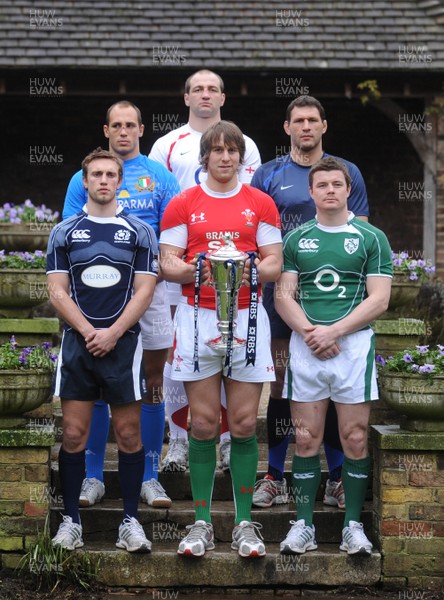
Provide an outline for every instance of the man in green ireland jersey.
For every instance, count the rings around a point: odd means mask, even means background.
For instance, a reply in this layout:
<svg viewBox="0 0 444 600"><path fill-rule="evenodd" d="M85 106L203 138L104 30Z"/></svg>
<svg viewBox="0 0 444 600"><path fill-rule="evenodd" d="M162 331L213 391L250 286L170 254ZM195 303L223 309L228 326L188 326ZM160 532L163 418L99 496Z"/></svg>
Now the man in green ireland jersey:
<svg viewBox="0 0 444 600"><path fill-rule="evenodd" d="M370 555L372 547L363 530L360 517L365 497L370 469L367 441L370 401L378 399L374 353L374 334L369 324L387 309L390 294L392 273L391 250L385 234L374 226L356 218L347 208L347 199L351 190L351 180L346 166L337 158L327 157L317 162L309 172L309 188L316 207L316 218L287 234L284 239L284 268L275 290L276 310L293 331L290 342L290 360L285 379L284 396L290 398L292 418L296 433L296 444L292 470L298 518L279 547L283 554L298 554L317 548L312 520L316 494L321 478L319 451L322 440L329 397L334 401L337 412L341 442L344 450L343 479L346 509L340 549L351 554Z"/></svg>

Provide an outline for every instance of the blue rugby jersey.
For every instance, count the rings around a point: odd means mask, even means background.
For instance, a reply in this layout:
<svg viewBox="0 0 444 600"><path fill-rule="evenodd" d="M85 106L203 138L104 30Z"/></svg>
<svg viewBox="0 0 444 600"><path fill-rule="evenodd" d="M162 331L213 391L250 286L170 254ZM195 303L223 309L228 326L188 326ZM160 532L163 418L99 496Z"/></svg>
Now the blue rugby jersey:
<svg viewBox="0 0 444 600"><path fill-rule="evenodd" d="M133 215L141 219L153 228L157 237L160 233L160 222L166 206L171 198L181 192L176 177L162 165L140 153L138 157L123 162L123 181L117 192L117 203ZM84 187L82 179L82 172L80 169L71 179L67 191L62 215L64 219L78 213L87 201L88 195Z"/></svg>
<svg viewBox="0 0 444 600"><path fill-rule="evenodd" d="M119 208L115 217L103 218L89 216L84 210L60 223L53 229L49 238L46 273L64 272L69 275L72 298L88 321L96 328L108 328L119 318L132 296L135 273L146 273L157 277L157 241L153 228ZM137 332L141 329L137 323L131 330Z"/></svg>
<svg viewBox="0 0 444 600"><path fill-rule="evenodd" d="M275 202L281 217L282 235L300 226L315 217L316 209L309 192L308 176L311 166L302 166L293 161L288 153L288 155L274 159L262 165L254 174L251 182L252 186L257 188L271 196ZM363 178L357 166L342 158L336 157L346 165L351 177L351 191L348 201L348 209L357 216L368 216L369 212L366 188ZM324 153L323 158L331 155Z"/></svg>

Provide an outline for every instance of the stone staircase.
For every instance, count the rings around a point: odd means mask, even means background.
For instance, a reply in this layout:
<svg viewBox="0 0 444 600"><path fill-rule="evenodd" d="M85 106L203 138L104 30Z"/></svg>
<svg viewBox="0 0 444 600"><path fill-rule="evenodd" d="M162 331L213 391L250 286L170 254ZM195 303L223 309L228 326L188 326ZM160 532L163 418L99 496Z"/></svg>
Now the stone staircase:
<svg viewBox="0 0 444 600"><path fill-rule="evenodd" d="M284 556L279 553L279 544L290 529L289 521L295 519L294 504L275 506L269 509L253 509L252 519L262 524L262 533L266 544L267 556L257 560L242 559L230 547L234 516L230 474L218 470L215 479L212 509L212 516L217 548L200 559L177 556L178 543L186 533L185 526L195 521L191 498L189 473L160 473L159 479L173 501L170 509L154 509L141 502L139 509L139 519L147 536L153 543L152 554L132 555L115 547L118 527L122 519L122 513L117 470L117 449L111 432L106 454L105 473L106 496L103 502L93 507L81 509L85 545L84 549L99 561L98 580L111 587L162 588L196 591L221 588L225 590L256 589L281 589L299 587L375 586L381 581L381 554L375 550L371 557L350 557L339 551L344 511L321 504L327 473L323 459L322 483L317 500L314 519L319 550L299 556ZM258 421L259 455L258 479L264 476L267 466L266 425L263 410ZM60 501L57 463L59 442L53 447L51 488L54 492L53 498ZM366 532L371 538L372 524L372 493L369 489L362 517ZM51 530L55 532L60 521L61 505L55 503L51 508ZM291 444L285 474L289 486L291 482ZM62 430L57 416L57 432Z"/></svg>

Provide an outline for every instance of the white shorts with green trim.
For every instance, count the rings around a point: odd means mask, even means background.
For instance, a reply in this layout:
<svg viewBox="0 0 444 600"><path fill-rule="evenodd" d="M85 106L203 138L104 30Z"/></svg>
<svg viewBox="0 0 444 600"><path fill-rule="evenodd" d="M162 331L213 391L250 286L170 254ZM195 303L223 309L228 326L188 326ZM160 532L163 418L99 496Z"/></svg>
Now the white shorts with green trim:
<svg viewBox="0 0 444 600"><path fill-rule="evenodd" d="M374 333L370 328L350 334L339 339L339 344L341 351L336 357L325 360L321 360L314 356L300 334L293 332L290 341L290 356L285 378L283 396L298 402L312 402L330 398L335 402L347 404L355 404L379 399L376 376L374 340Z"/></svg>
<svg viewBox="0 0 444 600"><path fill-rule="evenodd" d="M194 308L183 299L178 306L174 317L175 333L174 354L171 372L171 379L185 381L193 381L205 379L222 371L225 377L229 369L225 365L226 350L207 346L206 342L221 336L217 326L216 310L204 308L198 308L198 349L199 371L194 371ZM268 316L261 302L259 302L257 314L256 349L255 364L246 365L246 346L233 349L231 379L244 382L262 382L275 381L275 375L270 346L271 336ZM248 319L249 309L239 309L234 335L241 339L247 339Z"/></svg>

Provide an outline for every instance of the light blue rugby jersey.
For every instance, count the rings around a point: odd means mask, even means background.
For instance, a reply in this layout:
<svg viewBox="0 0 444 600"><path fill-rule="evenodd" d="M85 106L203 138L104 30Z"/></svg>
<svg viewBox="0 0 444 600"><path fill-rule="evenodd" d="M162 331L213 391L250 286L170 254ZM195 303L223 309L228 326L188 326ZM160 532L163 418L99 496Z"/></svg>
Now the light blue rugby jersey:
<svg viewBox="0 0 444 600"><path fill-rule="evenodd" d="M129 213L141 219L152 227L158 239L160 232L160 222L167 204L172 197L180 193L180 187L175 176L162 165L140 153L138 157L123 162L123 181L117 192L117 203ZM71 179L67 191L62 215L64 219L76 214L82 209L88 198L87 192L84 187L82 179L82 173L80 169Z"/></svg>
<svg viewBox="0 0 444 600"><path fill-rule="evenodd" d="M59 223L52 231L48 243L47 264L46 273L68 272L71 289L71 297L88 320L95 328L106 328L112 325L121 314L131 298L135 273L147 273L156 276L158 272L157 255L158 250L156 237L152 227L119 208L116 216L108 218L91 217L84 211ZM137 332L141 329L137 323L131 330Z"/></svg>

